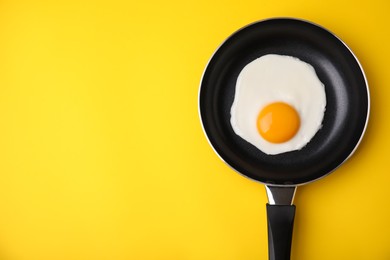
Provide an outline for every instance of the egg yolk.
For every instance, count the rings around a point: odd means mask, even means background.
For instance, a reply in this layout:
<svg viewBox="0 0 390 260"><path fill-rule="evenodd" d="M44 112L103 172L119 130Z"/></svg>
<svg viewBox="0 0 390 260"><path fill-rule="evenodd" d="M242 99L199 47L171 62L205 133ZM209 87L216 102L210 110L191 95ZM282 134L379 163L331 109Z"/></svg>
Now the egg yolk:
<svg viewBox="0 0 390 260"><path fill-rule="evenodd" d="M272 143L282 143L287 141L294 137L298 131L300 126L300 118L298 113L293 107L288 104L281 102L276 102L268 105L261 110L258 116L257 121L257 128L260 135L266 140Z"/></svg>

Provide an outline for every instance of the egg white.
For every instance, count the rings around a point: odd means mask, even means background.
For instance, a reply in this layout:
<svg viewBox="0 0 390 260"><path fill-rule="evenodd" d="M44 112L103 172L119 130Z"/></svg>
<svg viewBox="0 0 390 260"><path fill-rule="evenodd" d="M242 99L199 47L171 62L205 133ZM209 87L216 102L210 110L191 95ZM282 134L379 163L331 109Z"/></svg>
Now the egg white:
<svg viewBox="0 0 390 260"><path fill-rule="evenodd" d="M324 115L326 104L326 96L324 86L317 76L313 67L309 64L294 57L274 54L267 54L247 64L239 74L236 85L234 101L231 108L231 125L235 133L242 138L253 145L266 154L273 155L301 149L310 141L321 127ZM272 143L262 138L257 129L257 118L259 113L264 107L273 102L284 102L290 105L296 109L300 117L300 127L296 135L291 139L283 143Z"/></svg>

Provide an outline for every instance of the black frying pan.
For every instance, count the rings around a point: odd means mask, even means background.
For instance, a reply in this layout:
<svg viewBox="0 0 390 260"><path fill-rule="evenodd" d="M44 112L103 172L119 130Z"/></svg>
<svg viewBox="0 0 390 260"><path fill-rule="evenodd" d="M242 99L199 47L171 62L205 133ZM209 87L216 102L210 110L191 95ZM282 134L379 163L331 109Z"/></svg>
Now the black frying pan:
<svg viewBox="0 0 390 260"><path fill-rule="evenodd" d="M367 124L369 111L369 96L368 87L363 70L351 50L337 37L325 29L309 22L295 19L271 19L254 23L239 30L229 37L216 51L206 67L201 83L199 98L199 108L202 124L207 138L218 155L235 170L248 177L266 184L269 201L267 205L269 248L269 255L271 260L283 260L290 259L290 251L295 208L292 202L296 186L308 183L328 174L343 163L356 149L364 133ZM235 134L230 124L230 111L234 96L237 78L241 70L250 62L266 54L276 54L293 56L312 65L325 88L327 103L322 127L305 147L299 150L276 155L265 154Z"/></svg>

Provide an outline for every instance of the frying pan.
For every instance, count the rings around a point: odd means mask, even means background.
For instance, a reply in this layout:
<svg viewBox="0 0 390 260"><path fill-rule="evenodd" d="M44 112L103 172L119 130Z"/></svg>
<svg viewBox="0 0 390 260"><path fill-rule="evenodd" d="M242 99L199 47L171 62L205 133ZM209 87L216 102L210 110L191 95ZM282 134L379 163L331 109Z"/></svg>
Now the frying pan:
<svg viewBox="0 0 390 260"><path fill-rule="evenodd" d="M307 21L287 18L277 18L256 22L245 27L232 34L216 51L207 65L202 78L199 95L199 112L204 132L209 142L219 157L240 174L265 184L268 197L267 209L269 256L269 260L289 260L290 256L295 207L292 203L297 186L311 182L325 176L337 168L351 156L361 141L367 125L370 105L368 85L362 68L351 50L336 36L322 27ZM274 155L267 155L235 134L230 123L230 111L234 98L236 81L241 70L250 62L266 54L275 54L292 56L312 65L325 88L327 102L322 127L305 147L300 150Z"/></svg>

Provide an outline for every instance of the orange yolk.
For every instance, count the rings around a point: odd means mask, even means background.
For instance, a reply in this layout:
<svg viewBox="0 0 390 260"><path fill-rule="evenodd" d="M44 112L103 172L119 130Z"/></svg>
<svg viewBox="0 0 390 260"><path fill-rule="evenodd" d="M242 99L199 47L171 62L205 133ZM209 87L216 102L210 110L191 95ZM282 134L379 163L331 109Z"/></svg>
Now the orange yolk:
<svg viewBox="0 0 390 260"><path fill-rule="evenodd" d="M268 105L261 110L258 116L257 121L257 127L258 131L263 138L268 141L272 143L282 143L287 141L294 137L298 131L300 126L300 120L298 112L291 106L285 103L281 102L276 102Z"/></svg>

